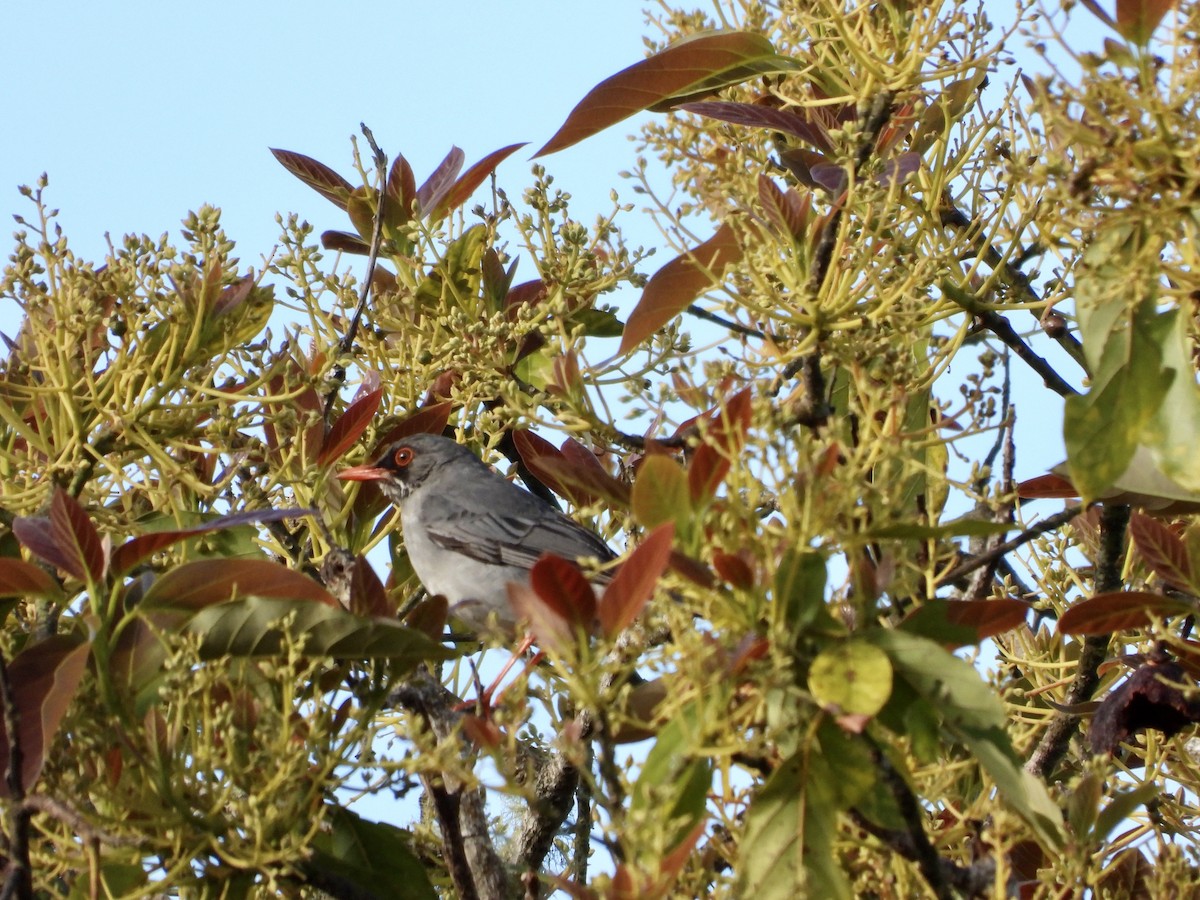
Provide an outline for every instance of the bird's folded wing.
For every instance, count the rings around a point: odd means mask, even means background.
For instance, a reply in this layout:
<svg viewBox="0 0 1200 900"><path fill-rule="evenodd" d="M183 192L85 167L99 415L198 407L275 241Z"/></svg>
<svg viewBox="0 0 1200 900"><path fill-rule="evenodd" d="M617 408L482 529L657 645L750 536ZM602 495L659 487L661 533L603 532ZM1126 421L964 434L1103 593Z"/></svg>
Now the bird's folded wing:
<svg viewBox="0 0 1200 900"><path fill-rule="evenodd" d="M543 516L533 517L477 512L459 509L427 524L427 532L431 540L438 546L486 563L528 569L544 553L549 552L570 560L586 557L595 557L605 562L615 557L612 551L598 536L564 516Z"/></svg>

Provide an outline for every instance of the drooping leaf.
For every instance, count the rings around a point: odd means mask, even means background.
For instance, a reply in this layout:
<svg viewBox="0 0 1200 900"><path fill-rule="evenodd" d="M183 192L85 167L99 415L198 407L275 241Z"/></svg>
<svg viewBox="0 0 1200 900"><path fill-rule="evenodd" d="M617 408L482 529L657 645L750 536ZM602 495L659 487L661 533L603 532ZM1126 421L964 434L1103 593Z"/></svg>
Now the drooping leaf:
<svg viewBox="0 0 1200 900"><path fill-rule="evenodd" d="M683 104L679 108L684 111L738 125L767 129L799 137L825 153L832 153L834 149L824 129L818 125L813 124L803 112L793 109L782 109L760 104L724 101L703 101Z"/></svg>
<svg viewBox="0 0 1200 900"><path fill-rule="evenodd" d="M389 659L402 669L409 669L422 662L449 658L453 653L420 632L390 620L359 617L341 608L299 600L254 597L205 607L187 622L186 631L201 636L200 652L201 658L275 656L284 650L285 632L295 641L303 640L303 654L310 657L335 657L355 659Z"/></svg>
<svg viewBox="0 0 1200 900"><path fill-rule="evenodd" d="M286 169L310 187L343 210L347 208L348 201L353 188L349 182L330 168L310 157L291 151L271 148L271 152Z"/></svg>
<svg viewBox="0 0 1200 900"><path fill-rule="evenodd" d="M250 597L284 599L341 609L337 600L317 582L300 573L268 560L240 559L209 559L185 563L170 570L157 579L143 597L143 606L196 610Z"/></svg>
<svg viewBox="0 0 1200 900"><path fill-rule="evenodd" d="M651 531L622 565L614 578L606 587L598 606L597 613L601 631L609 639L615 638L639 616L653 593L659 579L667 566L675 533L674 522L666 522Z"/></svg>
<svg viewBox="0 0 1200 900"><path fill-rule="evenodd" d="M0 557L0 598L39 597L49 599L58 599L62 597L62 591L53 577L40 567L19 559Z"/></svg>
<svg viewBox="0 0 1200 900"><path fill-rule="evenodd" d="M129 540L113 551L110 567L114 575L124 575L155 553L179 541L209 533L252 524L264 524L310 515L313 510L296 508L287 509L253 510L219 517L188 528L157 531L137 536Z"/></svg>
<svg viewBox="0 0 1200 900"><path fill-rule="evenodd" d="M663 109L760 75L792 71L800 67L798 62L778 55L768 40L760 34L748 32L710 32L689 37L619 72L596 85L576 106L553 137L535 154L535 158L566 148L636 113L650 109Z"/></svg>
<svg viewBox="0 0 1200 900"><path fill-rule="evenodd" d="M691 501L689 496L687 475L683 469L672 457L665 454L653 454L646 457L638 468L631 495L631 509L638 522L648 528L653 528L665 522L674 522L681 533L686 531L691 521Z"/></svg>
<svg viewBox="0 0 1200 900"><path fill-rule="evenodd" d="M425 866L412 849L414 838L412 834L387 823L369 821L342 807L334 807L327 812L325 818L330 828L319 831L313 843L313 855L303 863L304 869L310 876L314 873L334 873L342 883L353 886L364 896L404 897L408 900L436 900L438 895L430 882ZM322 883L318 877L311 882L318 885Z"/></svg>
<svg viewBox="0 0 1200 900"><path fill-rule="evenodd" d="M513 434L515 444L523 462L537 478L561 496L565 496L577 505L587 505L599 499L603 499L620 507L627 507L630 501L630 487L609 474L589 450L570 438L566 441L561 449L556 449L547 441L529 432L516 430Z"/></svg>
<svg viewBox="0 0 1200 900"><path fill-rule="evenodd" d="M75 694L85 669L91 644L76 637L65 635L55 635L27 646L8 663L7 674L12 690L18 725L17 741L21 752L20 786L26 792L31 791L42 769L58 728ZM11 742L5 728L3 716L0 716L0 773L8 772ZM7 780L0 775L0 798L13 799ZM4 702L0 697L0 712Z"/></svg>
<svg viewBox="0 0 1200 900"><path fill-rule="evenodd" d="M1088 599L1076 603L1060 617L1058 627L1062 633L1075 635L1106 634L1129 629L1146 627L1157 618L1194 613L1195 609L1185 601L1163 595L1139 591L1126 591L1097 594Z"/></svg>
<svg viewBox="0 0 1200 900"><path fill-rule="evenodd" d="M365 430L377 412L382 399L382 389L375 389L358 398L350 404L332 425L317 458L317 465L325 466L338 459L355 443Z"/></svg>
<svg viewBox="0 0 1200 900"><path fill-rule="evenodd" d="M743 253L733 228L727 223L723 223L712 237L700 245L670 261L655 273L646 285L638 302L626 322L619 350L621 354L630 352L685 309L699 296L714 285L721 277L725 267L738 261Z"/></svg>

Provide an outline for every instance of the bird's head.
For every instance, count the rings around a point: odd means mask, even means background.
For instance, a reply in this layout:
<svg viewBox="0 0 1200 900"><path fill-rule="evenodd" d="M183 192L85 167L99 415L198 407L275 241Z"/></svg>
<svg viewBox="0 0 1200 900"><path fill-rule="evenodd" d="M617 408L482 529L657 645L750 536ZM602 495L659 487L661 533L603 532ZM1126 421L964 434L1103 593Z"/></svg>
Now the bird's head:
<svg viewBox="0 0 1200 900"><path fill-rule="evenodd" d="M344 480L377 482L380 489L389 500L399 503L427 481L443 465L463 454L470 456L470 451L451 440L433 434L415 434L391 443L380 453L373 463L349 468L338 473L337 478Z"/></svg>

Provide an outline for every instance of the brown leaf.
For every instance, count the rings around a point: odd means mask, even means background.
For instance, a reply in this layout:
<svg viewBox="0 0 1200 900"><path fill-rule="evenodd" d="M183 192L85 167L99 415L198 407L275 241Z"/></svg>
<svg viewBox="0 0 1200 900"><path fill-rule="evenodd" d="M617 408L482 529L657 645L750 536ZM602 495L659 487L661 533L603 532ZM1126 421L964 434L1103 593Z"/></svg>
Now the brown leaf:
<svg viewBox="0 0 1200 900"><path fill-rule="evenodd" d="M53 577L40 567L22 560L4 557L0 559L0 598L29 597L57 598L61 596L61 589Z"/></svg>
<svg viewBox="0 0 1200 900"><path fill-rule="evenodd" d="M441 641L448 618L448 601L444 595L434 595L423 600L407 614L404 620L405 625L421 632L434 641Z"/></svg>
<svg viewBox="0 0 1200 900"><path fill-rule="evenodd" d="M716 490L728 473L733 460L741 456L744 440L751 421L751 392L748 387L731 396L713 415L707 428L701 430L703 441L693 455L688 467L688 481L691 497L694 502L706 501L715 495Z"/></svg>
<svg viewBox="0 0 1200 900"><path fill-rule="evenodd" d="M491 153L475 164L449 189L445 193L441 200L426 213L431 220L436 220L453 211L466 202L483 181L487 179L504 160L518 149L527 145L527 141L509 145Z"/></svg>
<svg viewBox="0 0 1200 900"><path fill-rule="evenodd" d="M1131 516L1129 530L1135 548L1152 572L1169 585L1194 594L1199 592L1194 584L1187 548L1181 539L1164 524L1140 512L1134 511Z"/></svg>
<svg viewBox="0 0 1200 900"><path fill-rule="evenodd" d="M1126 629L1144 627L1156 618L1196 612L1188 603L1158 594L1134 591L1099 594L1078 603L1065 612L1059 621L1059 629L1062 633L1071 635L1106 634Z"/></svg>
<svg viewBox="0 0 1200 900"><path fill-rule="evenodd" d="M351 576L350 593L350 611L357 615L373 617L393 618L397 611L383 584L365 558L361 555L356 558Z"/></svg>
<svg viewBox="0 0 1200 900"><path fill-rule="evenodd" d="M386 432L376 443L371 455L372 460L383 449L401 439L419 433L442 434L447 425L450 414L453 409L453 403L448 400L438 403L425 406Z"/></svg>
<svg viewBox="0 0 1200 900"><path fill-rule="evenodd" d="M158 551L181 540L212 532L245 525L277 522L285 519L302 517L313 513L310 509L290 508L244 512L221 517L189 528L153 532L132 538L113 551L110 564L111 571L118 576L126 574L137 565Z"/></svg>
<svg viewBox="0 0 1200 900"><path fill-rule="evenodd" d="M539 647L561 653L573 645L575 636L571 625L559 611L544 601L532 587L516 582L508 582L506 586L509 603L517 619L524 621L535 638Z"/></svg>
<svg viewBox="0 0 1200 900"><path fill-rule="evenodd" d="M621 354L628 353L683 311L700 295L714 285L720 278L725 267L739 260L743 251L731 226L724 222L712 237L692 250L668 262L651 277L625 325L619 350Z"/></svg>
<svg viewBox="0 0 1200 900"><path fill-rule="evenodd" d="M758 195L760 203L770 223L783 237L798 241L804 239L806 235L812 195L807 192L803 198L793 189L781 190L772 179L761 174L758 179Z"/></svg>
<svg viewBox="0 0 1200 900"><path fill-rule="evenodd" d="M32 789L43 767L49 748L80 683L90 651L90 644L66 635L55 635L26 647L8 664L7 674L12 690L18 725L17 741L22 757L20 778L22 790L26 793ZM10 741L0 715L0 773L8 772ZM7 779L0 777L0 798L13 799ZM0 697L0 710L4 706Z"/></svg>
<svg viewBox="0 0 1200 900"><path fill-rule="evenodd" d="M378 410L382 397L382 389L374 389L352 402L332 426L317 458L317 464L323 466L339 459L348 448L354 444L366 429Z"/></svg>
<svg viewBox="0 0 1200 900"><path fill-rule="evenodd" d="M740 555L730 554L719 551L715 551L713 555L713 566L721 579L736 589L749 590L753 588L756 582L753 567Z"/></svg>
<svg viewBox="0 0 1200 900"><path fill-rule="evenodd" d="M1020 482L1017 486L1018 496L1023 499L1060 499L1079 498L1079 493L1067 478L1054 474L1045 474Z"/></svg>
<svg viewBox="0 0 1200 900"><path fill-rule="evenodd" d="M197 610L236 599L256 597L303 600L341 608L337 600L313 579L271 561L247 559L208 559L185 563L170 570L158 578L146 593L142 602L145 607L164 607Z"/></svg>
<svg viewBox="0 0 1200 900"><path fill-rule="evenodd" d="M1195 687L1182 668L1174 662L1144 664L1102 701L1093 718L1088 738L1095 753L1112 753L1124 741L1137 732L1150 728L1160 731L1169 738L1190 724L1200 722L1200 700L1188 699L1182 686Z"/></svg>
<svg viewBox="0 0 1200 900"><path fill-rule="evenodd" d="M777 54L768 40L760 34L748 32L711 32L686 39L624 69L596 85L576 106L553 137L535 154L536 158L568 147L638 112L654 108L663 108L748 79L754 75L794 70L798 64Z"/></svg>
<svg viewBox="0 0 1200 900"><path fill-rule="evenodd" d="M461 149L453 145L452 148L417 191L418 209L422 216L439 204L453 185L456 178L465 160L465 155Z"/></svg>
<svg viewBox="0 0 1200 900"><path fill-rule="evenodd" d="M370 244L357 235L348 232L332 230L327 230L321 234L321 243L323 248L330 251L364 255L369 254Z"/></svg>
<svg viewBox="0 0 1200 900"><path fill-rule="evenodd" d="M1115 29L1128 40L1141 45L1148 44L1155 30L1165 15L1178 4L1178 0L1116 0L1116 16Z"/></svg>
<svg viewBox="0 0 1200 900"><path fill-rule="evenodd" d="M791 109L781 109L759 104L722 101L707 101L680 105L679 109L699 115L738 125L768 129L799 137L823 152L832 154L835 149L823 127L810 121L802 111Z"/></svg>
<svg viewBox="0 0 1200 900"><path fill-rule="evenodd" d="M49 517L17 517L13 523L13 531L20 542L41 559L81 580L99 580L105 572L106 556L98 534L83 508L61 488L56 488L52 498Z"/></svg>
<svg viewBox="0 0 1200 900"><path fill-rule="evenodd" d="M596 616L596 599L594 590L576 563L550 553L544 553L530 569L530 585L545 603L572 626L588 631L592 629Z"/></svg>
<svg viewBox="0 0 1200 900"><path fill-rule="evenodd" d="M601 631L609 640L616 637L639 616L652 595L657 584L669 561L675 532L674 522L667 522L651 531L621 566L616 575L605 589L597 610Z"/></svg>
<svg viewBox="0 0 1200 900"><path fill-rule="evenodd" d="M386 184L387 207L392 213L386 217L396 224L403 224L411 219L413 212L413 201L418 198L414 174L410 165L402 154L398 154L391 166Z"/></svg>
<svg viewBox="0 0 1200 900"><path fill-rule="evenodd" d="M630 499L630 487L610 475L590 451L572 439L567 439L561 449L556 450L549 442L530 432L522 430L513 432L514 443L524 463L537 478L561 496L568 497L575 505L587 505L601 498L622 507L628 506Z"/></svg>
<svg viewBox="0 0 1200 900"><path fill-rule="evenodd" d="M310 187L342 209L346 209L350 194L353 189L350 183L332 169L310 157L291 151L271 148L271 152L286 169Z"/></svg>

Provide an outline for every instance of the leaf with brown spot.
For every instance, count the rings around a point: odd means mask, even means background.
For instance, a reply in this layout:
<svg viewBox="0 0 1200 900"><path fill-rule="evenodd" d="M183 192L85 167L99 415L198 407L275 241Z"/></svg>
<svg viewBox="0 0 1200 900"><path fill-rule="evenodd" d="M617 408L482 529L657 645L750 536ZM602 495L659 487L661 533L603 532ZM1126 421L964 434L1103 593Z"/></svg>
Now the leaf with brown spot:
<svg viewBox="0 0 1200 900"><path fill-rule="evenodd" d="M376 389L363 395L351 403L332 426L317 458L317 465L324 466L339 459L348 448L354 444L363 433L378 410L382 397L382 389Z"/></svg>
<svg viewBox="0 0 1200 900"><path fill-rule="evenodd" d="M156 580L143 597L142 605L148 608L161 607L196 610L238 599L253 597L306 601L342 609L336 599L313 579L268 560L236 559L208 559L185 563L166 572Z"/></svg>
<svg viewBox="0 0 1200 900"><path fill-rule="evenodd" d="M769 41L759 33L731 31L700 34L682 40L600 82L579 102L553 137L535 154L535 158L566 148L636 113L646 110L661 109L714 92L722 87L740 83L758 75L795 71L800 65L795 61L778 55Z"/></svg>
<svg viewBox="0 0 1200 900"><path fill-rule="evenodd" d="M343 210L347 208L349 197L353 189L350 183L332 169L310 157L291 151L272 148L271 152L286 169L310 187Z"/></svg>
<svg viewBox="0 0 1200 900"><path fill-rule="evenodd" d="M1073 606L1063 614L1059 621L1059 632L1073 635L1106 634L1127 629L1144 627L1157 618L1194 613L1195 609L1186 602L1161 595L1145 592L1129 591L1098 594Z"/></svg>
<svg viewBox="0 0 1200 900"><path fill-rule="evenodd" d="M1136 549L1151 571L1169 585L1194 594L1199 593L1194 581L1187 549L1183 541L1163 523L1135 510L1130 517L1129 532Z"/></svg>
<svg viewBox="0 0 1200 900"><path fill-rule="evenodd" d="M743 252L732 227L724 222L712 237L700 245L668 262L649 279L637 304L626 322L618 352L624 354L631 351L682 312L699 296L718 282L727 266L741 259Z"/></svg>
<svg viewBox="0 0 1200 900"><path fill-rule="evenodd" d="M7 665L7 677L12 690L18 725L17 743L21 752L20 782L23 792L31 792L42 769L56 733L80 683L90 651L90 644L68 635L55 635L26 647ZM5 728L4 717L0 715L0 773L8 772L11 742ZM7 778L0 777L0 798L13 799ZM0 697L0 710L4 703Z"/></svg>
<svg viewBox="0 0 1200 900"><path fill-rule="evenodd" d="M668 521L651 531L621 566L616 575L606 588L597 609L601 632L609 639L614 638L636 620L653 594L655 588L669 561L675 532L674 524Z"/></svg>

